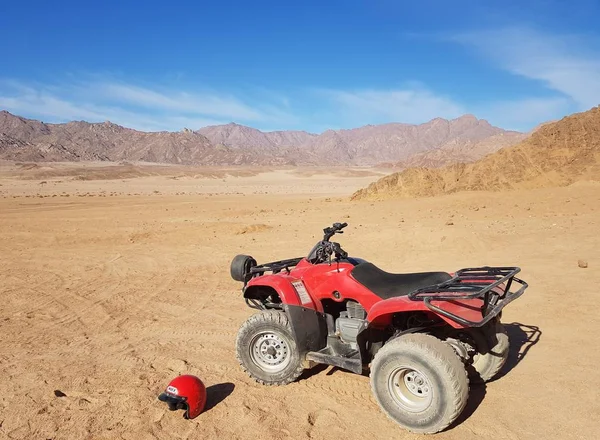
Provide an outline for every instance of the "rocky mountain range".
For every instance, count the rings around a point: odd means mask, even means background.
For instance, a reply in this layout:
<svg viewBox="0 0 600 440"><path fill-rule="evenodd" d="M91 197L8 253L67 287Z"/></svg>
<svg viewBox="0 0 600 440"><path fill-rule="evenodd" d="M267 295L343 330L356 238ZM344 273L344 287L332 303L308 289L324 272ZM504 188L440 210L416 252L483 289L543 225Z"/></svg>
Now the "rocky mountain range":
<svg viewBox="0 0 600 440"><path fill-rule="evenodd" d="M511 143L516 143L524 137L522 133L503 130L471 115L467 115L451 120L437 118L420 125L397 123L369 125L354 129L328 130L318 135L301 131L281 131L265 132L235 123L205 127L196 131L185 129L179 132L143 132L123 127L110 122L92 123L77 121L61 124L51 124L24 118L0 111L0 159L22 161L135 161L197 165L373 165L386 163L401 167L422 163L431 166L440 166L447 163L470 162Z"/></svg>
<svg viewBox="0 0 600 440"><path fill-rule="evenodd" d="M538 128L527 138L518 144L504 148L473 163L449 165L439 169L411 168L386 176L354 194L353 199L374 199L394 197L430 196L461 191L485 190L489 191L564 186L583 180L600 181L600 106L587 111L571 115L556 122L544 124Z"/></svg>

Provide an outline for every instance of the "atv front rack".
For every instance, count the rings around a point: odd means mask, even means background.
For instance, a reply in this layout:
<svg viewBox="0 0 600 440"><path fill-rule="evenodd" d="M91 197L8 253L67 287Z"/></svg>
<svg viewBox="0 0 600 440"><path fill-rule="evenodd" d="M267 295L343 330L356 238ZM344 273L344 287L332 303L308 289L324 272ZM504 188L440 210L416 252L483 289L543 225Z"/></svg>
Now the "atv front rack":
<svg viewBox="0 0 600 440"><path fill-rule="evenodd" d="M289 259L266 263L264 264L251 267L249 272L252 276L257 275L262 275L266 272L271 272L275 274L285 270L289 273L291 268L295 266L306 257L296 257L298 258Z"/></svg>
<svg viewBox="0 0 600 440"><path fill-rule="evenodd" d="M479 268L468 268L457 271L451 279L442 283L418 289L408 295L409 299L423 301L428 308L436 313L446 317L466 327L481 327L498 315L505 306L519 297L523 294L529 284L514 276L522 270L518 267L483 267ZM479 321L470 321L432 304L432 301L453 301L471 299L483 299L481 310L483 319ZM509 291L514 282L522 286L516 291Z"/></svg>

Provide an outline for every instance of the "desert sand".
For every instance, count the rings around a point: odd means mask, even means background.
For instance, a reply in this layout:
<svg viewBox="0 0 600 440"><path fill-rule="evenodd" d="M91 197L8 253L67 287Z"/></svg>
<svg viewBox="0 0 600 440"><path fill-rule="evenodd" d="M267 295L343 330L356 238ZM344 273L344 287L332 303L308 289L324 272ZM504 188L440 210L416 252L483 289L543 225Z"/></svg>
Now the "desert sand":
<svg viewBox="0 0 600 440"><path fill-rule="evenodd" d="M53 165L35 166L7 164L0 167L0 438L17 439L356 439L360 438L411 439L422 437L405 431L383 416L371 394L368 378L323 366L308 371L294 384L276 388L257 385L241 371L235 359L234 344L237 329L253 312L243 302L239 285L229 277L229 262L238 253L251 253L259 262L305 255L321 235L322 228L338 220L350 223L339 241L351 255L360 256L389 271L453 270L479 265L518 265L530 286L523 297L506 307L503 318L512 342L509 361L500 378L484 386L472 386L468 408L457 423L435 439L594 439L600 432L598 313L600 274L600 183L580 182L565 188L510 191L501 193L473 192L427 198L379 201L350 201L350 194L385 175L381 170L196 169L124 166ZM171 412L156 398L172 377L184 373L199 375L210 390L207 410L193 421L182 419L182 412ZM586 260L589 267L580 269L577 260Z"/></svg>

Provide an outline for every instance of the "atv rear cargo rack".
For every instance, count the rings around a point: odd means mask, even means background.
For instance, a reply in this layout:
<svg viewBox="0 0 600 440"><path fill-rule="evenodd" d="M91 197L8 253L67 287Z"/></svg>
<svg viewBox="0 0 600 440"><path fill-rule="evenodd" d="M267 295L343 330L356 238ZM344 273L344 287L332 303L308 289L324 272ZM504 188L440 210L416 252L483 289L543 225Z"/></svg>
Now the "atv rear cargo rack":
<svg viewBox="0 0 600 440"><path fill-rule="evenodd" d="M471 327L481 327L498 315L505 306L522 295L529 284L514 276L522 270L518 267L481 267L479 268L468 268L457 271L451 279L442 283L417 289L408 295L410 300L422 300L429 309L454 321L464 326ZM482 321L470 321L432 304L432 301L452 301L470 299L483 299L481 311L483 317ZM521 286L518 290L510 292L513 282Z"/></svg>
<svg viewBox="0 0 600 440"><path fill-rule="evenodd" d="M266 263L252 267L251 268L249 273L253 276L257 274L262 276L265 272L269 271L274 274L278 273L283 270L286 270L289 274L290 270L289 269L296 266L298 263L304 259L304 257L299 257L295 258L289 259Z"/></svg>

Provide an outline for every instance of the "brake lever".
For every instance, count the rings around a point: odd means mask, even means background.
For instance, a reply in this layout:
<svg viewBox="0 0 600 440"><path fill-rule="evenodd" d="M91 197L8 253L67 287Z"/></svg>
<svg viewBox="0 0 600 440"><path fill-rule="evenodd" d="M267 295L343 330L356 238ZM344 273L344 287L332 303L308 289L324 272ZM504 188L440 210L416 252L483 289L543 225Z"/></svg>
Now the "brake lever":
<svg viewBox="0 0 600 440"><path fill-rule="evenodd" d="M335 255L338 260L347 258L348 254L347 252L343 250L339 244L340 243L336 243L334 244L333 245L333 250Z"/></svg>

